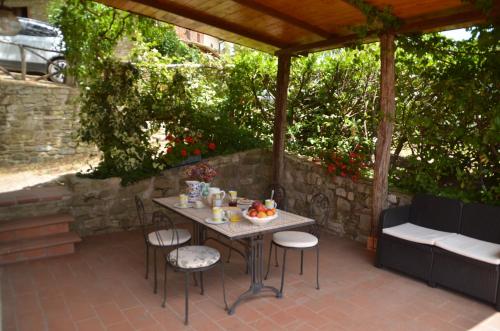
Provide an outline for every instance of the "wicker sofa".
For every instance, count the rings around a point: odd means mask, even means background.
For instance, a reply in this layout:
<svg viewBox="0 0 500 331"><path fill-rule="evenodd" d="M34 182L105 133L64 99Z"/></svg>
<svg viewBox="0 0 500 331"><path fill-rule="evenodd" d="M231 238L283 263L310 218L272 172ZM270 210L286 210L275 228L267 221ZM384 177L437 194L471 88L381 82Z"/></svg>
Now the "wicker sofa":
<svg viewBox="0 0 500 331"><path fill-rule="evenodd" d="M500 312L500 207L478 204L465 204L460 201L427 195L416 195L411 205L387 209L382 212L379 224L379 235L376 260L376 267L387 267L426 281L431 286L440 285L493 304Z"/></svg>

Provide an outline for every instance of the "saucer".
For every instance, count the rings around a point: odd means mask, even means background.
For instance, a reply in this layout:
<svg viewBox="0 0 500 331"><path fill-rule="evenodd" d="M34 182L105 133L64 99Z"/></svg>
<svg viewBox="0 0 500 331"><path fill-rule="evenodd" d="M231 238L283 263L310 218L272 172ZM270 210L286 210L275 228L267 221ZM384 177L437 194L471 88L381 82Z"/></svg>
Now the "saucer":
<svg viewBox="0 0 500 331"><path fill-rule="evenodd" d="M222 221L215 221L211 218L205 218L205 222L209 224L219 225L224 224L228 222L228 219L227 218L223 218Z"/></svg>
<svg viewBox="0 0 500 331"><path fill-rule="evenodd" d="M186 204L188 205L183 206L179 203L175 203L177 204L174 204L174 207L181 209L186 209L191 208L194 206L190 203Z"/></svg>

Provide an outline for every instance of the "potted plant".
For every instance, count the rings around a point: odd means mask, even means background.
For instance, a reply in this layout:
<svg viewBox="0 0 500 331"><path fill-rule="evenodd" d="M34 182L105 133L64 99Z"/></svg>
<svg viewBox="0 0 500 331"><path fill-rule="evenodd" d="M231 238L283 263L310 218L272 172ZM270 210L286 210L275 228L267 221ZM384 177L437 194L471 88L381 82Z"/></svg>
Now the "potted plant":
<svg viewBox="0 0 500 331"><path fill-rule="evenodd" d="M210 141L206 141L200 136L189 135L176 137L169 133L166 137L167 143L161 157L166 164L171 167L183 166L184 165L199 162L203 156L215 152L216 148L216 144Z"/></svg>

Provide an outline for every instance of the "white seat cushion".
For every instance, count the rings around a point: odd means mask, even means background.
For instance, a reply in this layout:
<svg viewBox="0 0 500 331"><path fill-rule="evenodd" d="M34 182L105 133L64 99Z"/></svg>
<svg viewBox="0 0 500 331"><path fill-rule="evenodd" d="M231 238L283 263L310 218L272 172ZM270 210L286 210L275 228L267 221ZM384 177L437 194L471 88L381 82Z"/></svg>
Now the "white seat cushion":
<svg viewBox="0 0 500 331"><path fill-rule="evenodd" d="M394 227L384 228L382 232L385 234L406 240L423 244L434 245L437 240L445 238L453 234L454 233L445 232L431 229L424 227L419 226L411 223L405 223Z"/></svg>
<svg viewBox="0 0 500 331"><path fill-rule="evenodd" d="M194 269L206 267L210 266L218 262L221 256L218 250L207 246L197 246L193 245L191 246L186 246L180 247L170 252L168 256L168 259L171 264L177 267L185 269Z"/></svg>
<svg viewBox="0 0 500 331"><path fill-rule="evenodd" d="M170 230L161 230L149 233L148 236L148 240L152 245L157 246L172 246L179 245L185 243L191 239L191 236L188 230L184 229L176 229L177 234L175 234L173 230L169 229ZM161 243L158 239L158 233L161 239Z"/></svg>
<svg viewBox="0 0 500 331"><path fill-rule="evenodd" d="M310 233L298 231L282 231L273 234L273 241L277 244L281 246L295 248L305 248L312 247L316 246L318 242L318 238Z"/></svg>
<svg viewBox="0 0 500 331"><path fill-rule="evenodd" d="M436 241L436 246L451 252L458 254L477 260L496 265L500 265L500 245L476 239L458 234L453 234L455 235Z"/></svg>

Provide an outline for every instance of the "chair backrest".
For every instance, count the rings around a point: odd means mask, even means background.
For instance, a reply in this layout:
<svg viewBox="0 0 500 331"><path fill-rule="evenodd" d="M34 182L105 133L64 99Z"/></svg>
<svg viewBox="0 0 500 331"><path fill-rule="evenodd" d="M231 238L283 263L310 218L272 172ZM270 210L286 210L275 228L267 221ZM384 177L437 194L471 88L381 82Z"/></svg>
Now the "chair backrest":
<svg viewBox="0 0 500 331"><path fill-rule="evenodd" d="M146 237L147 235L147 223L145 210L143 202L140 197L136 195L135 197L135 201L138 219L144 236Z"/></svg>
<svg viewBox="0 0 500 331"><path fill-rule="evenodd" d="M314 194L311 200L309 207L309 217L315 220L316 222L312 229L312 233L318 237L319 237L321 227L325 227L328 228L328 221L330 214L330 203L328 198L324 193L319 192L319 193Z"/></svg>
<svg viewBox="0 0 500 331"><path fill-rule="evenodd" d="M277 204L277 208L282 210L286 210L286 192L283 186L280 185L276 183L269 185L268 191L270 195L273 190L274 192L273 199ZM268 197L265 198L268 199Z"/></svg>
<svg viewBox="0 0 500 331"><path fill-rule="evenodd" d="M154 230L160 247L164 247L163 252L166 257L170 253L170 249L167 249L167 247L172 247L179 243L179 235L178 231L175 226L175 224L166 214L161 211L155 211L152 215L152 221ZM176 254L176 259L170 259L170 262L174 267L177 266L178 256L178 250L175 250ZM163 231L168 231L172 233L172 235L166 236Z"/></svg>
<svg viewBox="0 0 500 331"><path fill-rule="evenodd" d="M413 200L410 209L410 222L417 225L441 231L456 233L460 232L460 223L462 208L462 202L458 200L428 195L416 195Z"/></svg>
<svg viewBox="0 0 500 331"><path fill-rule="evenodd" d="M494 243L500 244L500 206L494 206L475 203L471 203L469 204L465 204L462 211L462 216L460 233L466 236Z"/></svg>

